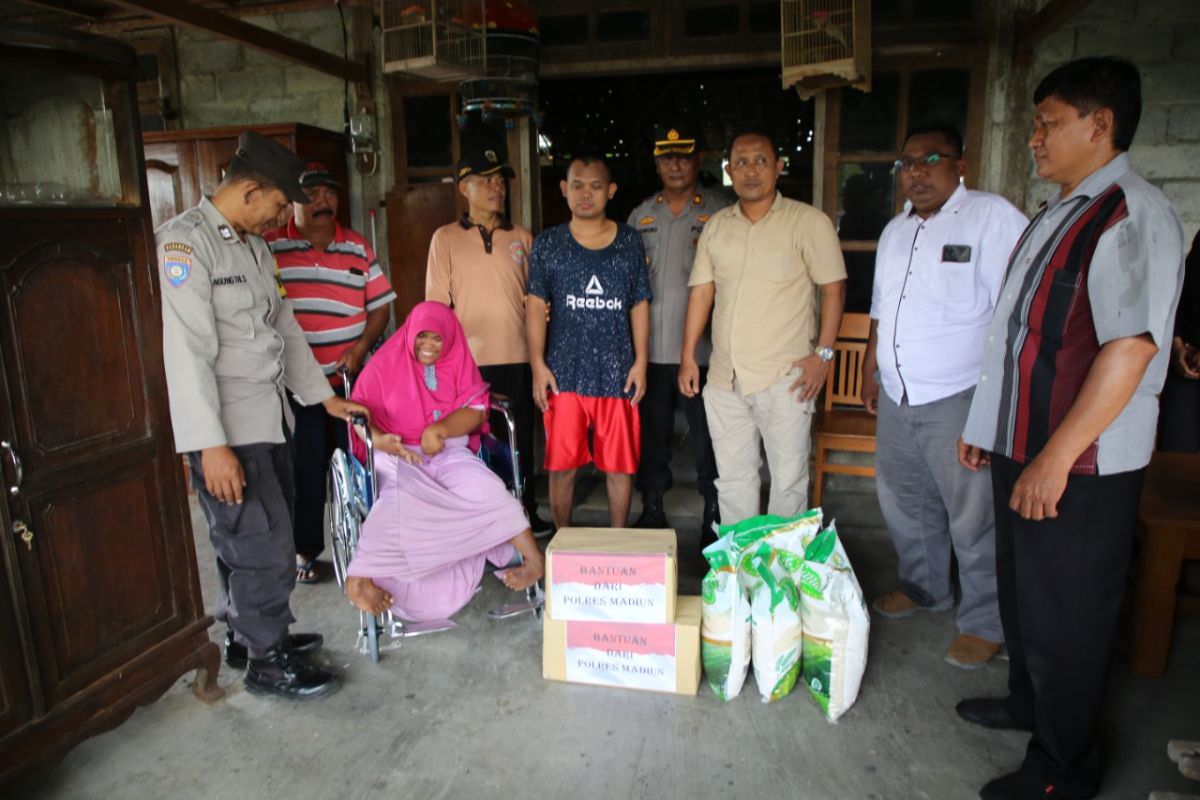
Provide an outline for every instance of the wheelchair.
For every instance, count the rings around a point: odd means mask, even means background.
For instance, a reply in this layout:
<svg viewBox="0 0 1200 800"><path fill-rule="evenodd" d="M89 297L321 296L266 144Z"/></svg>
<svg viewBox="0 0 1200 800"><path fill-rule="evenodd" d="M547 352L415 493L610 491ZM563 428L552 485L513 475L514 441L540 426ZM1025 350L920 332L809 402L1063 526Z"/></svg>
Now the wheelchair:
<svg viewBox="0 0 1200 800"><path fill-rule="evenodd" d="M350 441L354 440L356 424L364 429L367 458L365 463L359 461L354 455L339 448L334 451L327 477L326 513L330 532L335 578L344 593L348 569L365 522L377 494L372 437L365 417L356 414L349 422ZM358 650L378 663L381 650L399 649L404 638L450 630L458 626L449 619L418 622L407 622L396 618L390 609L378 617L359 610ZM524 477L520 470L515 420L508 401L500 398L492 398L489 417L500 416L503 420L504 442L489 433L482 435L479 456L501 479L517 500L521 500ZM540 623L544 606L543 582L539 581L525 591L525 600L499 606L487 612L492 619L501 619L529 613ZM347 397L351 394L351 380L347 371L341 370ZM495 571L489 563L485 574Z"/></svg>

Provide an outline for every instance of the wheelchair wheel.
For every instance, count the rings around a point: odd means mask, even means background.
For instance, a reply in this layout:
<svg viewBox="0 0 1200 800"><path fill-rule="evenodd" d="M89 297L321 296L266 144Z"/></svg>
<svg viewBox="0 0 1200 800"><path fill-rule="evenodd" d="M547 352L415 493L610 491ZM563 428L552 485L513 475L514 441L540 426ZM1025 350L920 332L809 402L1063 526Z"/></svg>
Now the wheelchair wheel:
<svg viewBox="0 0 1200 800"><path fill-rule="evenodd" d="M349 537L349 528L352 524L351 517L347 510L348 502L343 493L344 485L335 473L339 466L334 462L327 477L326 506L335 576L339 586L344 589L349 563L353 553L353 547Z"/></svg>

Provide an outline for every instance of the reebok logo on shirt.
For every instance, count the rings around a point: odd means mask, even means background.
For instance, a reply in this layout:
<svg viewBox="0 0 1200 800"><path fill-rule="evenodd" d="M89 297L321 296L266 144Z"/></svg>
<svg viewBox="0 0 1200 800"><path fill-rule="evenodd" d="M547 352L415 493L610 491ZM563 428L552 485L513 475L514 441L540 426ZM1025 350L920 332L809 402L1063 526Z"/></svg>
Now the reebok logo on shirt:
<svg viewBox="0 0 1200 800"><path fill-rule="evenodd" d="M585 288L585 297L579 297L573 294L568 294L566 298L568 308L576 309L623 310L623 301L617 298L603 299L604 290L597 277L594 273Z"/></svg>

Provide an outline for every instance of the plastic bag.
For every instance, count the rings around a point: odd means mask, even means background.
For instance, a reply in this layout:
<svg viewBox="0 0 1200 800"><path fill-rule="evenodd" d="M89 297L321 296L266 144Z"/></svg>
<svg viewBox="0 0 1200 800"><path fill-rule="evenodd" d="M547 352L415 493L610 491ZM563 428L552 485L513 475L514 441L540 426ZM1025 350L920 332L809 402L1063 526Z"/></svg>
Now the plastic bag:
<svg viewBox="0 0 1200 800"><path fill-rule="evenodd" d="M738 565L729 537L725 536L704 549L703 554L710 564L710 570L701 583L702 599L701 651L703 665L709 684L718 697L726 701L733 699L740 693L748 670L751 652L751 634L750 603L738 576Z"/></svg>
<svg viewBox="0 0 1200 800"><path fill-rule="evenodd" d="M857 698L866 664L870 621L862 592L833 523L807 541L798 584L803 627L802 676L810 692L829 720L834 721L844 714Z"/></svg>
<svg viewBox="0 0 1200 800"><path fill-rule="evenodd" d="M772 702L789 694L795 685L801 669L802 630L799 595L795 584L790 576L777 577L771 568L772 553L765 543L759 553L749 559L748 573L754 579L750 591L752 630L752 661L756 682L763 702Z"/></svg>

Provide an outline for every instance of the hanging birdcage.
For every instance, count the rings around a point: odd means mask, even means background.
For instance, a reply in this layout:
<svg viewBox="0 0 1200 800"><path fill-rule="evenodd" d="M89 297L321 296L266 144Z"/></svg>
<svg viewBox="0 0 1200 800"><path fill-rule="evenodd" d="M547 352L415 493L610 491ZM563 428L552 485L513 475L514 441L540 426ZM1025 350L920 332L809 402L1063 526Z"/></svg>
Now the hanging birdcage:
<svg viewBox="0 0 1200 800"><path fill-rule="evenodd" d="M459 80L482 74L482 68L486 61L486 32L484 24L484 0L382 0L381 28L382 32L382 68L385 73L400 72L434 80Z"/></svg>
<svg viewBox="0 0 1200 800"><path fill-rule="evenodd" d="M490 116L518 116L530 114L536 109L538 77L540 61L540 38L535 14L524 0L488 0L486 7L487 30L486 57L480 76L464 80L460 85L463 113L478 111L486 118Z"/></svg>
<svg viewBox="0 0 1200 800"><path fill-rule="evenodd" d="M782 80L784 88L794 87L802 99L807 99L821 89L847 85L866 91L870 91L870 0L781 0L782 28Z"/></svg>

